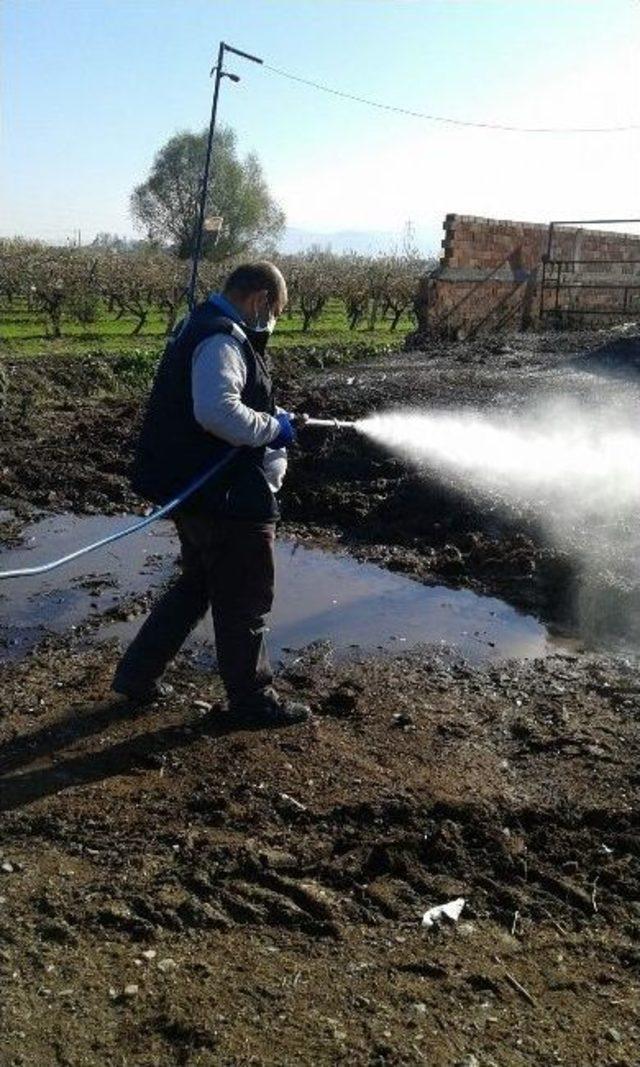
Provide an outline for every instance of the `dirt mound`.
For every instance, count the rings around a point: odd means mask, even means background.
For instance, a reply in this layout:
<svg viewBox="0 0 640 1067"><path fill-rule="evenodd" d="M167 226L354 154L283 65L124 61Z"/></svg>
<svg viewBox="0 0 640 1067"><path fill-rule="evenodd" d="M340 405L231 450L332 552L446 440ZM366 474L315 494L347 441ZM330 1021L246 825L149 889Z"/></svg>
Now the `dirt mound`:
<svg viewBox="0 0 640 1067"><path fill-rule="evenodd" d="M627 334L610 337L602 344L598 345L575 359L574 366L580 370L589 370L596 374L611 373L627 376L640 373L640 334Z"/></svg>

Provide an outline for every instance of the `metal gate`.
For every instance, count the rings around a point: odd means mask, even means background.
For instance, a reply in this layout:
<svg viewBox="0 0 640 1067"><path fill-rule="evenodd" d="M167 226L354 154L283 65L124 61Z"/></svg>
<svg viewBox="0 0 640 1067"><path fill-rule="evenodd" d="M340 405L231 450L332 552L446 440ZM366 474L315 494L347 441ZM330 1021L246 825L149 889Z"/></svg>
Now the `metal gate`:
<svg viewBox="0 0 640 1067"><path fill-rule="evenodd" d="M581 258L579 251L580 238L590 231L573 231L574 255L563 254L561 246L563 234L559 228L564 226L583 227L640 223L640 219L595 220L555 220L550 223L546 253L542 256L539 313L541 321L550 319L558 325L565 323L572 317L601 315L616 318L640 318L640 258L632 258L640 255L640 236L630 235L632 255L624 258L605 257L601 258L593 257Z"/></svg>

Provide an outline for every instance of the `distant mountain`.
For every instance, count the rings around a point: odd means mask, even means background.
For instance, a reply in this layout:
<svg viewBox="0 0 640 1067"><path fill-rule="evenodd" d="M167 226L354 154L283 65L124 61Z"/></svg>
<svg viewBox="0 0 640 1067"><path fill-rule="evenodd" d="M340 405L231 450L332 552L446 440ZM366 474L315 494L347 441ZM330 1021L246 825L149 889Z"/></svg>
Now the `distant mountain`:
<svg viewBox="0 0 640 1067"><path fill-rule="evenodd" d="M329 232L315 232L293 227L287 227L279 243L279 251L293 254L307 250L315 246L332 251L339 254L351 251L369 255L402 249L403 232L383 231L370 231L348 230ZM414 240L420 252L425 255L435 254L439 251L440 231L435 229L416 229Z"/></svg>

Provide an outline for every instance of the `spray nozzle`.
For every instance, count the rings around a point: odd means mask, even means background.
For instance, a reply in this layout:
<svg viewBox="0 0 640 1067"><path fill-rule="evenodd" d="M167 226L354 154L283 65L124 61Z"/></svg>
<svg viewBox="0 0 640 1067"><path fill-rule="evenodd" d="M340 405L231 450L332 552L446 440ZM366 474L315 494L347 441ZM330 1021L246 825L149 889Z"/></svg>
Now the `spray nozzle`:
<svg viewBox="0 0 640 1067"><path fill-rule="evenodd" d="M323 419L311 417L305 414L295 414L294 421L298 429L308 428L306 427L329 429L357 429L357 423L353 421L341 420L334 418Z"/></svg>

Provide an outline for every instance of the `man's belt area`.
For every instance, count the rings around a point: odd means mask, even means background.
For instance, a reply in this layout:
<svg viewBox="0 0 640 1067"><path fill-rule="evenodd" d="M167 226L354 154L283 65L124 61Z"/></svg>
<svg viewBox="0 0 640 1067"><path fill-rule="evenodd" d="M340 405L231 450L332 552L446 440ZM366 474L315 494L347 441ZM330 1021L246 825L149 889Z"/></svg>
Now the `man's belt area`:
<svg viewBox="0 0 640 1067"><path fill-rule="evenodd" d="M244 521L265 522L278 521L280 514L276 498L268 483L263 464L264 456L266 450L264 446L259 448L240 448L224 474L208 489L199 490L183 507L185 511L211 514Z"/></svg>

